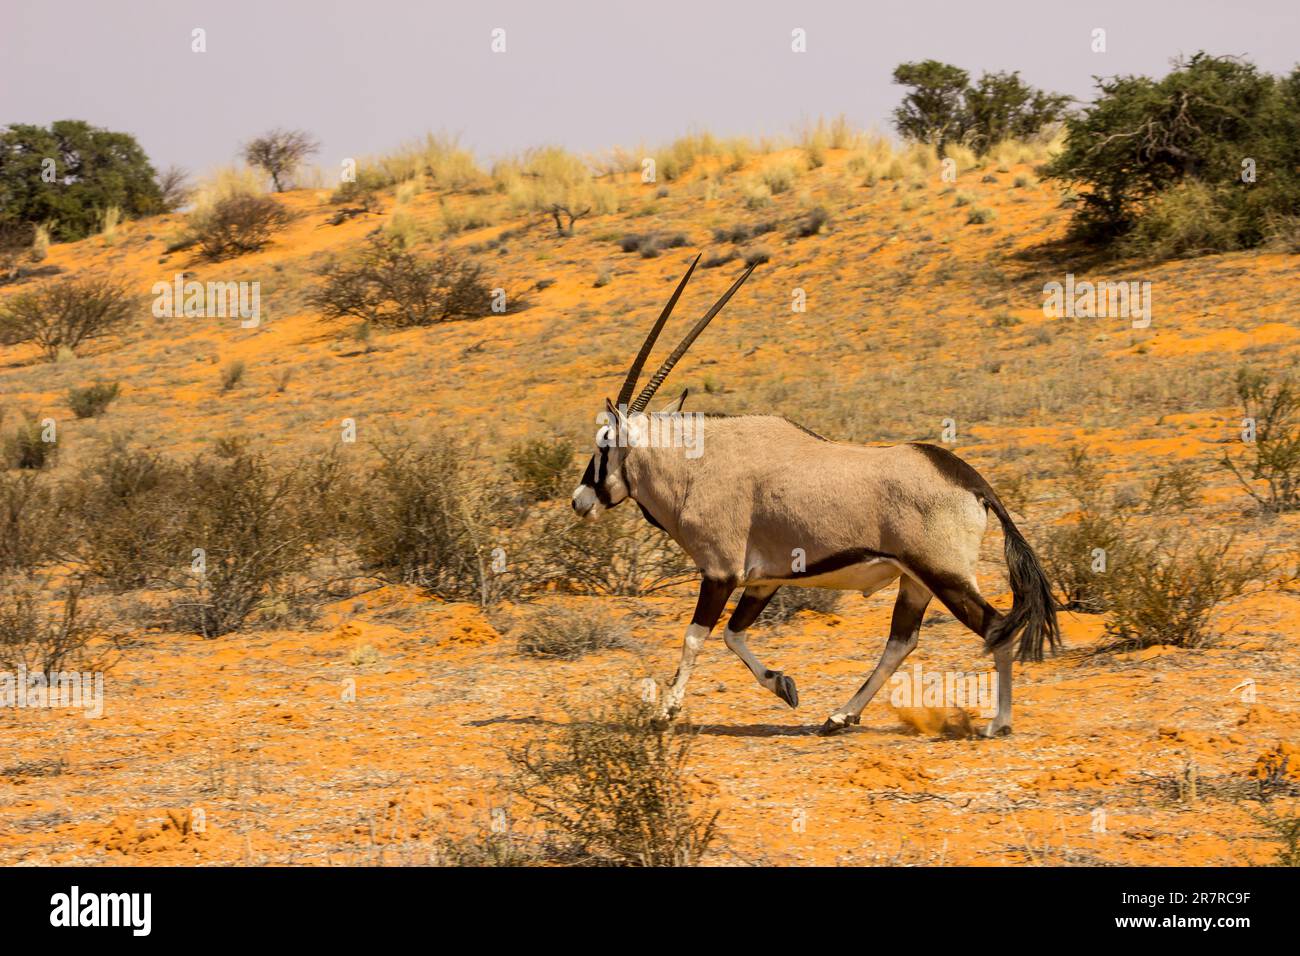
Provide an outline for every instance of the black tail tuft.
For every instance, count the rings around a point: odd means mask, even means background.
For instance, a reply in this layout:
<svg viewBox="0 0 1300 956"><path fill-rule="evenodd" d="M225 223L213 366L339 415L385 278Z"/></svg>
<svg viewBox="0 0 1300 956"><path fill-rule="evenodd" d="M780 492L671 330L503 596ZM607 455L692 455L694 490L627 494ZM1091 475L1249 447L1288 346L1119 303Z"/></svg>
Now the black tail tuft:
<svg viewBox="0 0 1300 956"><path fill-rule="evenodd" d="M1056 614L1056 605L1048 579L1032 548L1016 527L1003 505L994 495L984 501L1001 522L1005 541L1004 550L1013 597L1013 605L1009 613L986 634L985 647L990 651L1016 638L1018 633L1017 656L1019 660L1042 661L1045 638L1054 652L1061 647L1061 639Z"/></svg>

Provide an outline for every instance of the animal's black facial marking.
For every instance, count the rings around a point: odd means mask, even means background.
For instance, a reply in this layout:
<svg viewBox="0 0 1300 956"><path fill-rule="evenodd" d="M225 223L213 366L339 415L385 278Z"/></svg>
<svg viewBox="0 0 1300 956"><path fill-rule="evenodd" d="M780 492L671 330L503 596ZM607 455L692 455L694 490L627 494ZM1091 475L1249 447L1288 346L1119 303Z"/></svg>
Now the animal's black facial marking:
<svg viewBox="0 0 1300 956"><path fill-rule="evenodd" d="M608 447L601 447L589 462L581 480L582 485L593 489L600 504L606 507L612 506L612 499L605 485L608 472Z"/></svg>

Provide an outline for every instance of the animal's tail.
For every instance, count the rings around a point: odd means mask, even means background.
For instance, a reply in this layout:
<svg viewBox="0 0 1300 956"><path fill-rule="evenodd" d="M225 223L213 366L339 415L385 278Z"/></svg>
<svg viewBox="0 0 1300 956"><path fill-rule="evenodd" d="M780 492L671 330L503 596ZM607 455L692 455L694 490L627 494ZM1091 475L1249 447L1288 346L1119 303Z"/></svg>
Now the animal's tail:
<svg viewBox="0 0 1300 956"><path fill-rule="evenodd" d="M998 517L1004 532L1004 551L1013 597L1012 609L986 634L985 647L990 651L1018 637L1017 659L1042 661L1045 638L1054 652L1062 645L1056 613L1056 604L1049 581L1034 551L1015 525L1005 508L995 494L983 495L987 507Z"/></svg>

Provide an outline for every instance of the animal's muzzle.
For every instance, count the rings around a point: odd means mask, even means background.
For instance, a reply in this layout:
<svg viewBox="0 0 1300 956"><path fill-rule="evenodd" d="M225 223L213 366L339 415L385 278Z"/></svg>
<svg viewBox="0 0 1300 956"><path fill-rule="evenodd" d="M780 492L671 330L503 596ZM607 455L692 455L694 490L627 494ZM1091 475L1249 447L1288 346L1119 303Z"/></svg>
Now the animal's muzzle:
<svg viewBox="0 0 1300 956"><path fill-rule="evenodd" d="M598 498L594 488L584 484L577 487L572 497L572 506L575 512L581 517L586 517L592 513L598 504Z"/></svg>

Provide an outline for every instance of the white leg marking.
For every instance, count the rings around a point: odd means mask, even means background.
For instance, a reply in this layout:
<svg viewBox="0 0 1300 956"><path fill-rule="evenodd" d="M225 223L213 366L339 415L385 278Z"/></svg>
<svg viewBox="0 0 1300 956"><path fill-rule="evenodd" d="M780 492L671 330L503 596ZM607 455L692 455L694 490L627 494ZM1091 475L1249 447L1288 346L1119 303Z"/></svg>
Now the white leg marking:
<svg viewBox="0 0 1300 956"><path fill-rule="evenodd" d="M682 705L686 688L699 652L702 648L711 630L701 625L692 624L687 627L683 645L681 661L674 682L666 694L664 710L670 716L675 715Z"/></svg>

